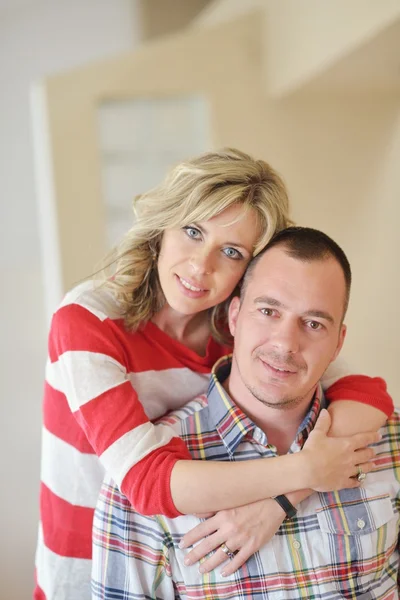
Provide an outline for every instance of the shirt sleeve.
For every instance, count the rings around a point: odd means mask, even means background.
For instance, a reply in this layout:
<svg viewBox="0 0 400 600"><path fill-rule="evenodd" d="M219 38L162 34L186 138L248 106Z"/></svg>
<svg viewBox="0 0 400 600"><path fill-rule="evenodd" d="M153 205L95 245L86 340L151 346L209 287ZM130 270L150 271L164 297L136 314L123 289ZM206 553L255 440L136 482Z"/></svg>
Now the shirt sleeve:
<svg viewBox="0 0 400 600"><path fill-rule="evenodd" d="M380 410L389 417L393 413L394 407L393 401L387 390L386 382L382 378L369 376L361 374L352 374L351 370L343 358L339 357L329 367L323 377L321 382L326 395L329 402L344 400L351 400L372 406Z"/></svg>
<svg viewBox="0 0 400 600"><path fill-rule="evenodd" d="M47 368L46 379L56 389L65 394L70 409L101 462L134 507L144 514L162 514L173 517L180 515L174 505L170 489L170 474L177 460L192 459L187 447L172 428L166 425L156 426L150 422L130 381L121 330L116 327L111 319L102 318L76 303L59 308L53 317L49 338L49 352L50 360Z"/></svg>

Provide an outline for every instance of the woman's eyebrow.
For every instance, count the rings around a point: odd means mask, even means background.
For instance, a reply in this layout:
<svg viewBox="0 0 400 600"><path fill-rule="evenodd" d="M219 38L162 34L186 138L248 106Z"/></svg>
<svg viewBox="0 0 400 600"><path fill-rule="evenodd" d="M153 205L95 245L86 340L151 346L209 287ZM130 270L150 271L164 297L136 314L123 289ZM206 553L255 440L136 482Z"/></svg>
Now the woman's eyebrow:
<svg viewBox="0 0 400 600"><path fill-rule="evenodd" d="M234 246L242 249L246 251L247 252L251 253L252 251L241 243L237 241L225 241L227 242L223 242L227 245ZM207 228L207 227L197 224L199 223L193 222L192 225L198 229L204 234L210 233L209 232Z"/></svg>

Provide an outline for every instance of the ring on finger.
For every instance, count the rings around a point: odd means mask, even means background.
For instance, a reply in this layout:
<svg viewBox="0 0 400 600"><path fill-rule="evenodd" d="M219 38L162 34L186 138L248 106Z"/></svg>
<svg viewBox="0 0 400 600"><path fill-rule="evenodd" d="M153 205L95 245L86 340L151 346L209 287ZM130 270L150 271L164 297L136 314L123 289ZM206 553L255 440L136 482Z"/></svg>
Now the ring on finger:
<svg viewBox="0 0 400 600"><path fill-rule="evenodd" d="M362 471L361 467L359 466L356 468L358 469L358 473L356 477L356 478L358 481L360 483L366 479L366 473Z"/></svg>
<svg viewBox="0 0 400 600"><path fill-rule="evenodd" d="M227 556L230 560L232 560L238 552L238 550L232 551L230 550L226 544L227 543L222 543L220 546L220 548Z"/></svg>

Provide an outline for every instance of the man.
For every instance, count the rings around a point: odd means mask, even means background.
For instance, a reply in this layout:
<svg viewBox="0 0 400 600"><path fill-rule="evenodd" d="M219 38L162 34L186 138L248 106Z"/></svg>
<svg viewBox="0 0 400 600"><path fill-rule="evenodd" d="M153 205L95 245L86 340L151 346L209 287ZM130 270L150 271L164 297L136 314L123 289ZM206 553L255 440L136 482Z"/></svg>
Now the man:
<svg viewBox="0 0 400 600"><path fill-rule="evenodd" d="M104 487L94 524L94 552L93 593L95 598L182 598L245 599L356 598L364 600L398 598L399 546L400 444L399 415L395 413L382 430L382 438L377 447L376 470L366 476L361 472L362 487L329 493L312 494L299 504L297 513L285 496L276 499L288 515L276 535L237 572L227 577L216 571L208 574L199 573L197 566L185 567L186 551L179 548L180 539L199 521L193 515L172 519L161 517L144 517L134 512L112 482ZM326 234L307 228L290 228L278 234L261 254L253 260L245 276L240 298L234 298L230 306L229 323L236 344L232 359L221 359L214 370L207 399L200 398L163 420L175 425L195 458L237 460L299 451L306 442L325 403L318 380L340 351L347 331L343 321L348 303L351 279L350 267L342 250ZM223 544L221 551L233 558L235 549Z"/></svg>

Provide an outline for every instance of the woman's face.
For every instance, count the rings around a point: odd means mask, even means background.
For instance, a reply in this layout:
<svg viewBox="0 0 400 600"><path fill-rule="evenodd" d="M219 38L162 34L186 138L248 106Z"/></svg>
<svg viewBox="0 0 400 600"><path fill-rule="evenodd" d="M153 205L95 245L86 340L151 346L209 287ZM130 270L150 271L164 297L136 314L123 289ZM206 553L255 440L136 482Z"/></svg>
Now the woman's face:
<svg viewBox="0 0 400 600"><path fill-rule="evenodd" d="M159 280L168 304L177 312L187 315L199 313L212 307L225 300L231 293L242 276L252 256L253 249L260 233L258 228L255 210L244 210L242 205L238 204L232 206L217 216L209 220L191 224L183 228L167 230L163 236L158 263Z"/></svg>

